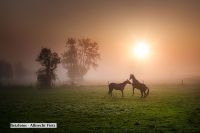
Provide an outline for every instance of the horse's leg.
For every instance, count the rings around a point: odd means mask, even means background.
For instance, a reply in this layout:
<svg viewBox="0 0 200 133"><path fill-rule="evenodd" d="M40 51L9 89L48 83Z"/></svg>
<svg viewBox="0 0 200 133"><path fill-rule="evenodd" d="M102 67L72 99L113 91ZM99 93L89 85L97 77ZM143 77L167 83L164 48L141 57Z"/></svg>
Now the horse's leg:
<svg viewBox="0 0 200 133"><path fill-rule="evenodd" d="M147 89L145 89L145 98L147 95Z"/></svg>
<svg viewBox="0 0 200 133"><path fill-rule="evenodd" d="M146 97L147 96L146 91L145 89L144 91L144 97Z"/></svg>
<svg viewBox="0 0 200 133"><path fill-rule="evenodd" d="M147 87L144 88L145 97L148 96L148 92L149 94L148 90L149 91Z"/></svg>
<svg viewBox="0 0 200 133"><path fill-rule="evenodd" d="M112 96L111 95L111 88L109 87L108 95Z"/></svg>
<svg viewBox="0 0 200 133"><path fill-rule="evenodd" d="M143 97L146 97L147 93L146 95L146 88L144 88L143 91Z"/></svg>
<svg viewBox="0 0 200 133"><path fill-rule="evenodd" d="M108 93L112 98L112 90L114 89L110 88L109 89Z"/></svg>
<svg viewBox="0 0 200 133"><path fill-rule="evenodd" d="M142 89L140 89L141 95L141 99L143 97L143 93Z"/></svg>
<svg viewBox="0 0 200 133"><path fill-rule="evenodd" d="M133 92L132 95L134 95L134 90L135 88L133 84L132 85Z"/></svg>
<svg viewBox="0 0 200 133"><path fill-rule="evenodd" d="M122 94L122 97L124 97L123 90L121 90Z"/></svg>

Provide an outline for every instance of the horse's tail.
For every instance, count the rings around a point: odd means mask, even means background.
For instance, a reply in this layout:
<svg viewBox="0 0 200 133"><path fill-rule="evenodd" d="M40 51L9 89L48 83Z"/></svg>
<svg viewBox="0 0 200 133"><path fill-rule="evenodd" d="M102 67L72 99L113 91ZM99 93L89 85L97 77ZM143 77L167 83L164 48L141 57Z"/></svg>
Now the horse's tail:
<svg viewBox="0 0 200 133"><path fill-rule="evenodd" d="M147 86L147 91L146 96L150 95L149 94L149 88Z"/></svg>
<svg viewBox="0 0 200 133"><path fill-rule="evenodd" d="M109 84L110 84L108 80L108 95L110 95L110 91Z"/></svg>

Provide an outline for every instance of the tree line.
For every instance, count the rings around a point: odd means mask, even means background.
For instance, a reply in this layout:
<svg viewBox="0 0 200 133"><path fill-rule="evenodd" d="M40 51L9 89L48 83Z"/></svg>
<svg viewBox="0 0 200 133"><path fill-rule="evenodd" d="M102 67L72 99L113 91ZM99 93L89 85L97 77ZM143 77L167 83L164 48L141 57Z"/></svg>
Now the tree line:
<svg viewBox="0 0 200 133"><path fill-rule="evenodd" d="M0 60L0 84L2 84L2 82L10 80L14 78L19 78L17 79L27 77L30 73L30 72L21 62L15 63L17 64L12 64L9 62L5 60Z"/></svg>
<svg viewBox="0 0 200 133"><path fill-rule="evenodd" d="M91 68L95 68L98 66L97 62L100 58L99 47L98 43L88 38L77 39L73 38L68 38L66 42L65 50L61 56L60 56L49 48L42 48L39 54L36 59L36 60L41 66L36 73L37 75L37 85L42 88L47 87L52 87L54 84L55 79L56 81L56 76L55 71L59 63L60 64L61 63L66 70L68 76L70 80L71 84L75 84L75 83L80 81L83 80L84 76L88 71Z"/></svg>
<svg viewBox="0 0 200 133"><path fill-rule="evenodd" d="M95 68L98 66L97 62L100 58L99 47L98 43L88 38L77 39L73 38L68 38L66 41L65 49L63 53L60 55L56 52L55 52L51 49L46 47L41 49L35 60L37 62L42 66L37 70L36 74L37 76L37 85L42 88L46 88L53 87L54 83L57 78L57 76L55 72L59 64L62 64L63 67L66 71L66 76L68 76L71 84L75 84L80 81L82 81L84 77L90 68ZM0 85L5 82L10 80L14 78L19 79L24 78L30 76L30 71L20 62L17 63L13 65L9 62L5 60L0 60Z"/></svg>

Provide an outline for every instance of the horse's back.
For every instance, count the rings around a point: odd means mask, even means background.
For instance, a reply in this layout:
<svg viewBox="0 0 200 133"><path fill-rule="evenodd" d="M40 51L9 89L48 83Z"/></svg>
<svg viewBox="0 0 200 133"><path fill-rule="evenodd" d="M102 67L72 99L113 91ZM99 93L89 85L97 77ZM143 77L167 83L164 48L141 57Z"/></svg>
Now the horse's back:
<svg viewBox="0 0 200 133"><path fill-rule="evenodd" d="M112 88L116 86L116 83L110 83L109 86L109 88Z"/></svg>
<svg viewBox="0 0 200 133"><path fill-rule="evenodd" d="M110 90L112 88L113 89L120 90L121 88L121 84L114 83L110 83L109 86Z"/></svg>

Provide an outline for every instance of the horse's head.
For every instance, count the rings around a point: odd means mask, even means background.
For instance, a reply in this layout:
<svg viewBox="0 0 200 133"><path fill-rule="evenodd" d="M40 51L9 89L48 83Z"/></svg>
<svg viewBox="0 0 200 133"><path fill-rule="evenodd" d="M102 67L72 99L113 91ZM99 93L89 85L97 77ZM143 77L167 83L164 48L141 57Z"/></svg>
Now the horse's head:
<svg viewBox="0 0 200 133"><path fill-rule="evenodd" d="M127 84L132 84L128 79L124 82Z"/></svg>
<svg viewBox="0 0 200 133"><path fill-rule="evenodd" d="M128 78L134 80L135 78L136 77L132 74L130 74L130 78Z"/></svg>

